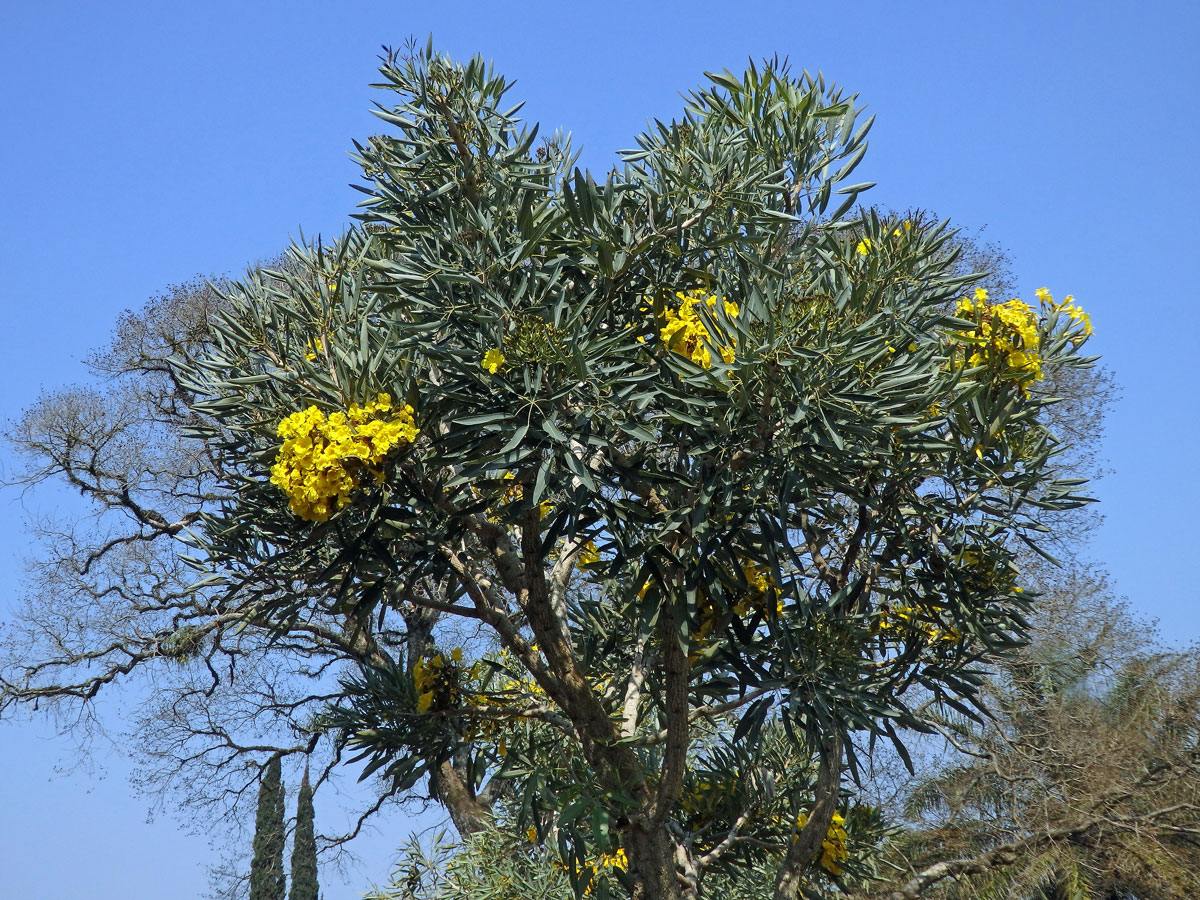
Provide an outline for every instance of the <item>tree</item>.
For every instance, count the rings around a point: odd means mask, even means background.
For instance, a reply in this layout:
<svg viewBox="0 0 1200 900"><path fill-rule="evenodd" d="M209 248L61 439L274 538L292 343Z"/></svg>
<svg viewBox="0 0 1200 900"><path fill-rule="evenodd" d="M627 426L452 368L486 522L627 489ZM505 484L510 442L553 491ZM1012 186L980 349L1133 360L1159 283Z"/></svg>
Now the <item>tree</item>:
<svg viewBox="0 0 1200 900"><path fill-rule="evenodd" d="M260 786L254 840L254 854L251 866L250 885L250 900L285 900L285 878L283 864L285 836L284 809L284 789L281 778L281 767L279 757L273 756L264 769Z"/></svg>
<svg viewBox="0 0 1200 900"><path fill-rule="evenodd" d="M291 867L291 885L289 900L318 900L319 893L318 884L317 851L315 836L315 816L311 784L306 769L300 788L297 804L297 813Z"/></svg>
<svg viewBox="0 0 1200 900"><path fill-rule="evenodd" d="M205 415L170 360L179 356L200 357L213 342L209 321L226 301L205 285L191 285L160 298L142 314L123 317L111 350L92 362L113 380L105 393L77 391L42 399L16 427L12 436L37 464L27 475L31 485L61 477L99 504L104 516L94 530L43 528L52 550L33 575L40 592L10 635L11 665L5 668L2 704L78 701L87 727L91 698L130 672L151 671L156 690L134 728L152 765L146 783L182 786L188 803L207 804L242 795L257 778L262 754L327 754L317 784L332 773L339 758L339 715L317 718L327 702L345 714L367 678L398 680L400 692L424 685L414 704L428 703L427 714L456 699L446 676L462 661L437 651L435 640L455 635L454 623L435 605L445 584L432 584L431 603L381 604L368 619L352 603L338 607L317 594L281 634L278 620L250 593L231 596L212 583L191 591L173 545L230 491L243 460L222 458L188 436ZM456 752L447 757L437 741L427 748L406 746L430 775L430 788L465 833L519 822L524 811L512 802L520 780L493 767L487 787L480 787L479 754ZM564 784L590 771L578 753L564 762L562 734L548 728L524 736L523 756ZM808 797L812 771L797 755L780 755L771 746L751 760L777 796ZM521 692L543 704L527 674L475 636L478 659L511 699ZM737 734L737 716L712 716L688 753L688 763L724 764L711 748ZM1060 396L1078 380L1094 395L1094 369L1044 369L1042 378L1024 384L1034 397ZM273 264L278 274L254 273L260 287L287 292L292 279L309 279L308 248L297 248L298 262ZM1078 403L1038 407L1039 422L1068 434L1088 431ZM860 793L849 819L856 865L869 863L873 830ZM710 836L738 820L728 814L747 798L734 796L722 809L688 811ZM896 221L907 232L946 234L924 215L887 216L877 212L864 215L862 222ZM982 269L965 254L951 259L962 238L952 237L943 246L945 270L957 278ZM485 748L493 762L508 758L514 714L497 711L502 733ZM877 249L850 218L850 262L867 261ZM711 893L728 875L705 853L704 889ZM556 845L562 830L554 806L547 806L544 836ZM777 742L783 722L768 712L762 731ZM854 757L875 763L880 753L860 744ZM485 744L496 724L484 720L475 739ZM773 859L768 853L748 864L764 872ZM393 715L397 706L376 702L380 718ZM325 352L324 338L304 350L304 356ZM358 672L363 676L338 686L335 675ZM1022 582L1033 585L1028 560L1022 560ZM503 497L520 500L516 485L504 485ZM589 859L576 860L576 873L587 877ZM552 145L539 152L546 159L563 152ZM709 804L723 793L708 784ZM953 310L955 293L938 308ZM387 140L379 137L370 148L387 148ZM987 285L1000 294L995 274ZM383 795L405 785L397 779ZM577 580L571 589L592 590Z"/></svg>
<svg viewBox="0 0 1200 900"><path fill-rule="evenodd" d="M906 803L910 828L896 846L909 873L887 897L908 900L938 885L938 896L954 900L1004 898L1039 900L1116 900L1127 897L1152 900L1192 896L1200 890L1200 759L1196 751L1200 725L1200 671L1194 651L1167 651L1156 645L1152 629L1114 602L1103 579L1076 573L1048 590L1029 646L1007 661L987 686L989 718L983 722L947 721L957 753L939 760L917 779Z"/></svg>
<svg viewBox="0 0 1200 900"><path fill-rule="evenodd" d="M209 344L173 363L219 486L219 500L198 520L192 560L203 588L281 638L332 619L344 623L353 642L394 616L403 655L374 654L333 699L323 724L400 791L427 777L463 834L483 830L498 813L556 848L576 893L620 888L636 898L698 897L707 881L770 862L775 899L868 877L879 817L852 800L864 756L882 739L904 758L901 729L930 731L944 710L979 715L983 666L1021 643L1035 598L1020 582L1016 548L1038 545L1043 514L1080 505L1079 484L1056 468L1065 446L1047 427L1039 381L1089 364L1078 352L1091 327L1072 299L996 303L954 270L954 235L942 224L851 213L862 185L844 185L867 147L852 97L774 62L691 93L683 121L658 125L601 185L577 168L565 139L539 148L502 102L509 85L477 60L461 67L428 51L386 61L382 73L400 102L379 115L400 132L359 146L368 197L357 228L331 246L294 247L289 271L257 271L223 289Z"/></svg>
<svg viewBox="0 0 1200 900"><path fill-rule="evenodd" d="M231 848L246 843L236 829L247 816L236 804L252 801L262 762L273 753L303 757L319 766L318 785L336 776L337 760L327 735L313 726L336 681L307 675L358 666L362 653L335 636L343 626L333 619L328 630L293 631L287 642L271 641L247 610L218 609L212 592L185 590L193 579L179 561L181 531L214 499L211 458L185 436L195 417L179 399L186 395L167 362L186 348L202 347L209 339L208 315L221 301L206 281L199 279L172 287L121 318L109 344L86 361L101 381L100 388L80 386L44 395L6 432L10 443L29 463L16 482L29 491L65 483L91 502L85 516L66 511L61 521L37 519L29 523L43 550L28 570L22 611L5 626L0 684L0 711L10 712L19 704L55 711L85 747L95 735L97 698L119 683L134 687L123 698L141 696L118 743L139 760L139 786L167 809L188 809L186 821L229 824ZM1113 389L1100 369L1060 372L1048 394L1069 399L1044 411L1053 429L1071 435L1077 452L1093 443ZM985 283L996 297L1015 293L1006 254L978 236L959 240L958 273L988 272ZM1046 537L1083 532L1082 508L1058 514L1072 517ZM355 832L320 838L324 856ZM370 637L395 653L386 623ZM891 217L932 220L927 214L909 213ZM1021 561L1026 573L1039 561L1033 557ZM1060 555L1073 549L1059 541L1053 551ZM1087 470L1077 459L1068 468Z"/></svg>
<svg viewBox="0 0 1200 900"><path fill-rule="evenodd" d="M260 761L275 753L304 756L319 765L317 785L335 776L337 763L328 733L316 728L315 716L338 685L333 678L316 679L305 673L356 667L360 658L343 640L328 640L316 629L294 631L286 641L271 640L250 613L227 608L218 613L214 594L184 590L193 579L179 562L181 531L168 525L193 520L216 493L196 489L214 462L185 438L194 416L178 399L186 394L166 362L184 347L200 347L209 340L208 316L221 300L202 279L171 288L138 311L123 315L109 345L88 360L103 382L101 389L80 387L45 395L9 431L10 441L31 462L21 481L30 489L65 481L94 503L94 514L67 523L33 521L43 540L44 554L29 571L23 613L8 625L1 706L10 710L19 702L59 709L81 739L91 738L93 699L124 680L128 700L141 684L152 683L120 743L140 758L140 786L167 807L191 810L187 821L231 824L228 847L249 846L235 826L248 817L235 806L259 780ZM1095 422L1112 390L1098 369L1061 372L1048 395L1071 398L1044 411L1053 428L1076 436L1076 452L1099 434ZM995 297L1013 294L1013 282L1004 253L977 237L960 239L959 274L987 271L987 285ZM231 896L244 893L246 859L229 863ZM1053 533L1080 534L1082 508L1058 514L1073 517ZM318 839L324 857L354 830ZM395 652L385 624L371 636ZM892 214L892 218L932 220L926 213ZM1027 576L1039 559L1031 557L1021 563Z"/></svg>

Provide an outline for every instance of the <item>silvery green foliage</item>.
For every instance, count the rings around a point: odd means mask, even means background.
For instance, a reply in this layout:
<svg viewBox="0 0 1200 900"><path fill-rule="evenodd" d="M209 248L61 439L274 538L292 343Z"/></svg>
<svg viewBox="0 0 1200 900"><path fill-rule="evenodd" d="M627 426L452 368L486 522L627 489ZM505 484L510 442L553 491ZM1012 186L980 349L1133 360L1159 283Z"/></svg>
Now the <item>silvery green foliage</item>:
<svg viewBox="0 0 1200 900"><path fill-rule="evenodd" d="M426 846L414 838L406 846L392 874L389 884L367 893L367 900L504 900L518 896L527 900L570 900L574 895L566 873L547 852L512 836L491 829L470 837L457 846L442 831Z"/></svg>

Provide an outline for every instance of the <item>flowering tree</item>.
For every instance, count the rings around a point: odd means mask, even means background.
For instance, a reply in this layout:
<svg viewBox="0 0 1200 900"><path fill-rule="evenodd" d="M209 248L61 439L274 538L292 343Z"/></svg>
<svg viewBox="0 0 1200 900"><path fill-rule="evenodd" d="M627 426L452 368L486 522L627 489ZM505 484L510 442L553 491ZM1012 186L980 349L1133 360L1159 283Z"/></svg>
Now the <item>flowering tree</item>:
<svg viewBox="0 0 1200 900"><path fill-rule="evenodd" d="M852 799L861 748L926 726L926 709L977 707L981 663L1019 641L1033 599L1013 562L1018 546L1035 545L1042 514L1082 502L1053 464L1062 446L1045 425L1039 379L1088 363L1078 353L1091 325L1072 300L996 303L954 271L953 235L943 224L849 214L864 185L845 184L867 148L854 102L818 77L793 77L778 63L719 76L691 95L682 121L657 125L601 184L577 169L565 138L540 145L504 103L508 85L476 59L463 67L427 51L382 67L397 104L378 112L397 131L358 148L368 181L360 225L332 246L295 247L288 267L228 285L203 351L173 361L198 417L191 431L220 462L221 500L199 520L192 563L223 605L284 637L337 619L340 637L366 660L320 723L401 790L425 779L465 834L500 816L557 850L575 891L649 898L695 897L730 871L769 867L778 900L865 874L879 819Z"/></svg>

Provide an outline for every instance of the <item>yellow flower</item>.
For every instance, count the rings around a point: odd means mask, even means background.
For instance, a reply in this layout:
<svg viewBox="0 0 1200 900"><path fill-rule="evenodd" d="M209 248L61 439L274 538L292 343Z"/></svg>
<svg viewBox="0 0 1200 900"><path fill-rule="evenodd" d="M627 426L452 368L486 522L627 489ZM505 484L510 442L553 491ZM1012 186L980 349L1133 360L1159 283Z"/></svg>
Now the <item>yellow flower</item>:
<svg viewBox="0 0 1200 900"><path fill-rule="evenodd" d="M685 293L677 292L675 296L680 302L676 309L668 308L664 314L665 323L659 332L660 342L672 351L685 357L704 368L712 368L712 349L716 349L726 364L733 364L735 357L734 347L726 345L717 345L715 336L711 333L696 308L702 301L709 309L715 309L718 298L714 295L706 295L701 291L696 290ZM730 319L737 318L740 311L737 303L723 298L722 306L726 316Z"/></svg>
<svg viewBox="0 0 1200 900"><path fill-rule="evenodd" d="M430 708L434 698L434 691L429 691L419 695L417 706L417 711L420 713L426 713Z"/></svg>
<svg viewBox="0 0 1200 900"><path fill-rule="evenodd" d="M849 853L847 848L848 834L845 828L845 821L841 814L835 811L825 837L822 842L820 865L829 873L836 876L842 873L842 865L849 857ZM809 816L803 812L797 815L796 828L801 829L807 824Z"/></svg>
<svg viewBox="0 0 1200 900"><path fill-rule="evenodd" d="M1080 337L1078 342L1082 342L1082 338L1093 335L1093 330L1089 314L1075 304L1073 295L1067 295L1062 303L1052 306L1056 311L1066 313L1072 322L1079 323L1081 327L1077 333Z"/></svg>
<svg viewBox="0 0 1200 900"><path fill-rule="evenodd" d="M623 848L619 848L613 853L602 853L597 863L597 868L617 868L623 870L628 869L628 860L625 852Z"/></svg>
<svg viewBox="0 0 1200 900"><path fill-rule="evenodd" d="M963 338L965 362L970 368L987 367L989 371L984 377L998 377L1016 380L1027 393L1027 382L1038 380L1042 377L1038 317L1034 310L1017 298L998 304L989 303L986 289L976 288L974 299L964 298L958 301L955 314L961 318L975 321L978 325Z"/></svg>
<svg viewBox="0 0 1200 900"><path fill-rule="evenodd" d="M764 593L774 587L773 580L766 569L760 567L749 561L745 561L742 566L744 575L751 590L757 593Z"/></svg>
<svg viewBox="0 0 1200 900"><path fill-rule="evenodd" d="M876 627L878 635L890 631L905 632L914 636L919 635L927 643L950 642L957 641L961 635L952 628L944 631L928 621L918 618L918 611L912 606L898 606L890 608L884 608L881 612L881 617Z"/></svg>
<svg viewBox="0 0 1200 900"><path fill-rule="evenodd" d="M361 474L370 474L380 483L384 478L383 461L393 448L413 442L418 434L411 405L393 412L390 396L382 394L362 408L353 403L348 413L336 412L327 417L318 407L312 406L285 417L277 427L277 434L283 441L271 470L271 482L288 496L289 506L295 514L309 521L325 521L337 510L348 504L351 492L359 487Z"/></svg>
<svg viewBox="0 0 1200 900"><path fill-rule="evenodd" d="M872 241L868 238L863 238L856 244L856 253L861 256L865 256L869 254L872 249Z"/></svg>
<svg viewBox="0 0 1200 900"><path fill-rule="evenodd" d="M579 566L590 566L600 561L601 555L594 541L589 540L581 549L578 559Z"/></svg>
<svg viewBox="0 0 1200 900"><path fill-rule="evenodd" d="M492 374L496 374L507 359L500 349L496 348L491 348L484 355L481 362L482 367Z"/></svg>

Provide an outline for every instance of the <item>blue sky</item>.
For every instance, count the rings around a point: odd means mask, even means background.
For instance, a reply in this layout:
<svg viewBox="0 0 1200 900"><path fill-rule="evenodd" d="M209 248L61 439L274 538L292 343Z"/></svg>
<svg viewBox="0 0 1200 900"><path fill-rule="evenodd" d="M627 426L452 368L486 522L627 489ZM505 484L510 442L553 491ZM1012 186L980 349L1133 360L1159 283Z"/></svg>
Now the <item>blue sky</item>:
<svg viewBox="0 0 1200 900"><path fill-rule="evenodd" d="M1123 389L1103 449L1113 473L1097 486L1107 521L1091 551L1135 609L1159 620L1168 639L1182 645L1199 637L1192 572L1200 482L1193 475L1200 406L1196 387L1194 238L1200 231L1200 176L1197 169L1200 14L1193 3L826 3L594 2L521 4L342 2L44 2L0 9L0 303L8 328L0 417L9 420L40 393L87 377L79 361L105 340L120 310L138 307L163 287L198 275L219 276L278 252L292 235L341 232L357 199L347 150L379 127L369 111L379 46L433 33L439 47L461 58L479 51L514 79L528 118L573 131L588 166L603 171L650 117L671 118L705 69L740 69L748 58L782 54L856 92L878 117L861 175L880 184L865 199L885 206L929 208L1009 248L1025 297L1041 286L1074 296L1093 315L1095 343ZM132 797L118 753L57 777L56 766L73 762L72 745L46 724L0 723L0 896L104 900L204 894L204 864L217 858L203 833L189 835L167 812L146 823L147 800ZM364 848L364 863L343 882L328 872L326 898L357 898L370 879L382 879L410 824L395 817ZM0 494L0 615L18 592L24 517L38 502ZM115 704L99 711L117 723Z"/></svg>

